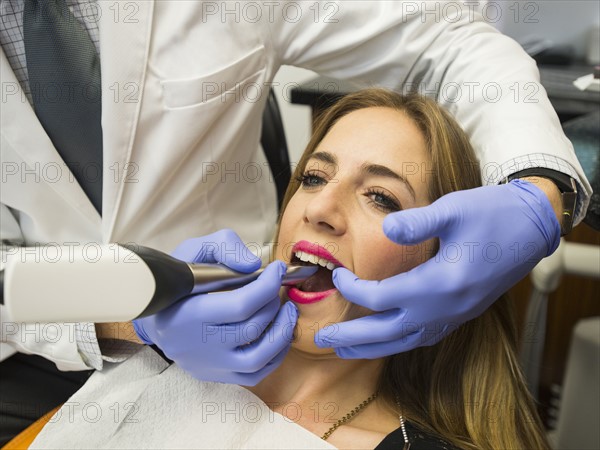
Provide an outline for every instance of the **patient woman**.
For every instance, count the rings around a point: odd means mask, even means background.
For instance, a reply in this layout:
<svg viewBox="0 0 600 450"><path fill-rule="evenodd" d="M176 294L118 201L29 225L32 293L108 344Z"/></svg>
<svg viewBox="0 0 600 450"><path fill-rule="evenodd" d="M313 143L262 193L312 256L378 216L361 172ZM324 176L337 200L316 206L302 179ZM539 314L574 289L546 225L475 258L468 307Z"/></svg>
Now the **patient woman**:
<svg viewBox="0 0 600 450"><path fill-rule="evenodd" d="M515 325L509 302L501 298L485 313L455 330L437 344L385 358L369 360L342 360L331 350L316 347L313 334L330 323L350 320L373 313L345 300L331 282L331 269L342 265L364 279L380 280L411 269L435 255L437 241L410 247L394 244L383 235L382 222L387 213L423 206L452 191L480 186L479 168L468 139L451 117L431 100L417 96L404 97L381 89L368 89L343 98L320 118L311 140L297 168L286 195L274 257L287 262L302 260L323 266L315 275L297 287L282 290L282 299L293 301L299 312L294 341L280 367L253 388L198 382L145 347L124 363L95 374L45 427L33 447L118 448L306 448L517 449L549 449L533 404L523 380L516 355ZM335 341L335 326L328 339Z"/></svg>

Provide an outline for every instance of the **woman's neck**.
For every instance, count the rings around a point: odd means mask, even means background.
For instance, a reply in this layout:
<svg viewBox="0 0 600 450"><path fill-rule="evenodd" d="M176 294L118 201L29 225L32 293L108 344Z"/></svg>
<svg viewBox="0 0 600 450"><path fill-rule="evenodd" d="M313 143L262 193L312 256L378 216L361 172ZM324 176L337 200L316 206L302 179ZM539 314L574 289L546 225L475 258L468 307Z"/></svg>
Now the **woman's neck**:
<svg viewBox="0 0 600 450"><path fill-rule="evenodd" d="M323 436L326 432L331 431L333 425L364 402L377 390L379 378L383 369L384 360L346 360L338 358L334 353L320 355L305 352L293 347L286 356L281 366L257 385L248 389L264 401L273 410L318 436ZM351 420L335 431L327 441L339 448L374 448L389 433L398 427L398 417L387 408L381 398L377 398L353 416Z"/></svg>
<svg viewBox="0 0 600 450"><path fill-rule="evenodd" d="M294 404L302 408L313 408L317 407L321 409L329 407L332 416L342 415L373 394L377 389L378 378L383 366L383 360L346 360L338 358L334 353L321 355L308 353L292 348L279 368L272 373L256 386L248 389L259 397L273 409L277 411L286 405ZM335 409L340 409L336 415L331 412Z"/></svg>

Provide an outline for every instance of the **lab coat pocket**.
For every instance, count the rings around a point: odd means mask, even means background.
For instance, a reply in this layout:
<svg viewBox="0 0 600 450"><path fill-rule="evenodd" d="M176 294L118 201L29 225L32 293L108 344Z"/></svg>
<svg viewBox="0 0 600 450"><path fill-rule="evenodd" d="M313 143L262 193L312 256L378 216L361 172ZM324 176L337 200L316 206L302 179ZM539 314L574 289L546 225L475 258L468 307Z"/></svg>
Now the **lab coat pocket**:
<svg viewBox="0 0 600 450"><path fill-rule="evenodd" d="M164 104L167 109L179 109L200 106L218 102L225 103L238 101L248 95L249 84L256 81L264 71L266 58L264 46L261 46L244 55L228 66L206 75L198 77L183 79L162 80L160 83L162 88ZM262 86L256 86L260 92Z"/></svg>

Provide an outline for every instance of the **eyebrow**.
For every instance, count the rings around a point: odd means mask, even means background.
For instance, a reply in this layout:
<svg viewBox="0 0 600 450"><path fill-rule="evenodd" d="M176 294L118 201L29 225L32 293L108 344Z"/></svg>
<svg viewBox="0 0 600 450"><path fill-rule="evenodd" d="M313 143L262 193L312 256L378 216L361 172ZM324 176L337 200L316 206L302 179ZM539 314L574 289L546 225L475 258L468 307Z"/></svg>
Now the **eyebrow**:
<svg viewBox="0 0 600 450"><path fill-rule="evenodd" d="M333 165L337 167L337 157L328 152L320 151L319 152L315 152L311 154L309 160L310 162L310 159L314 159Z"/></svg>
<svg viewBox="0 0 600 450"><path fill-rule="evenodd" d="M414 201L416 197L415 191L409 181L403 176L382 165L376 164L364 163L361 167L360 171L373 176L386 177L402 182L407 188ZM337 157L328 152L320 151L312 154L309 160L314 159L336 166L337 170Z"/></svg>
<svg viewBox="0 0 600 450"><path fill-rule="evenodd" d="M403 176L393 171L387 167L382 165L376 164L368 164L366 163L361 166L361 171L362 171L374 176L386 177L397 180L401 182L406 186L414 200L416 200L415 192L412 186L407 179Z"/></svg>

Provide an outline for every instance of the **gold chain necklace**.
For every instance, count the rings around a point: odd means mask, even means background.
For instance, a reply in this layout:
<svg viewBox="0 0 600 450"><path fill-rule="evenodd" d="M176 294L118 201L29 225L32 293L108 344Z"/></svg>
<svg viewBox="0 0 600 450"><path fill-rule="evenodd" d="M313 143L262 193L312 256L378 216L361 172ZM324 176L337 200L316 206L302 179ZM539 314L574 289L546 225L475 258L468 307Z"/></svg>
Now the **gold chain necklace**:
<svg viewBox="0 0 600 450"><path fill-rule="evenodd" d="M371 402L377 398L379 392L375 392L375 393L355 407L326 431L321 438L323 440L327 440L328 438L336 429L352 420L352 419L367 407Z"/></svg>

